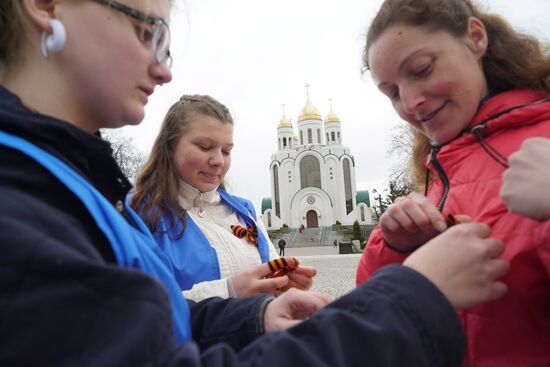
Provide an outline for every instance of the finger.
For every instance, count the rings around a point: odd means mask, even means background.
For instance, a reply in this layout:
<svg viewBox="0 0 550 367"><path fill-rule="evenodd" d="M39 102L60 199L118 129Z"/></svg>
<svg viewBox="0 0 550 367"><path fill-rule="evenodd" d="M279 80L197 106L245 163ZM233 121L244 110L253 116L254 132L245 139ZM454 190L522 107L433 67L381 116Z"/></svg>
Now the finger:
<svg viewBox="0 0 550 367"><path fill-rule="evenodd" d="M495 281L490 287L488 291L488 295L486 301L493 301L498 299L504 296L508 291L508 287L504 282L500 281Z"/></svg>
<svg viewBox="0 0 550 367"><path fill-rule="evenodd" d="M390 217L385 219L387 220L391 218L393 221L385 223L388 228L392 231L399 231L403 229L410 233L416 233L419 229L414 223L412 219L405 212L401 204L390 206L386 211L386 215Z"/></svg>
<svg viewBox="0 0 550 367"><path fill-rule="evenodd" d="M282 276L280 277L264 279L261 279L256 282L254 286L256 293L274 293L276 289L284 287L289 283L289 278L286 276Z"/></svg>
<svg viewBox="0 0 550 367"><path fill-rule="evenodd" d="M497 239L492 238L488 238L484 240L486 258L495 258L501 255L504 251L504 245L502 241Z"/></svg>
<svg viewBox="0 0 550 367"><path fill-rule="evenodd" d="M432 213L431 203L422 205L420 203L413 201L403 202L403 208L406 214L410 217L414 224L416 228L418 228L423 232L428 233L432 232L434 228L442 231L440 228L446 229L446 226L438 228L434 225L439 217L443 218L441 214L436 210ZM432 220L431 216L436 216L436 218Z"/></svg>
<svg viewBox="0 0 550 367"><path fill-rule="evenodd" d="M300 262L294 257L285 257L287 256L280 258L285 260L288 267L293 268L294 268L298 267Z"/></svg>
<svg viewBox="0 0 550 367"><path fill-rule="evenodd" d="M291 287L302 289L306 290L310 288L312 284L312 278L300 274L292 273L287 274L287 275L289 279L288 285Z"/></svg>
<svg viewBox="0 0 550 367"><path fill-rule="evenodd" d="M319 310L326 306L330 301L330 297L315 292L307 291L301 291L293 289L286 293L291 300L289 301L292 305L292 318L304 318L308 317Z"/></svg>
<svg viewBox="0 0 550 367"><path fill-rule="evenodd" d="M505 275L509 270L510 269L510 265L508 261L501 259L496 259L491 261L487 264L487 266L488 272L492 279L496 279L501 277Z"/></svg>
<svg viewBox="0 0 550 367"><path fill-rule="evenodd" d="M424 214L428 219L430 223L422 227L424 232L429 232L433 228L440 232L444 231L447 227L444 216L442 214L430 201L425 198L419 203L421 209Z"/></svg>
<svg viewBox="0 0 550 367"><path fill-rule="evenodd" d="M314 291L308 291L309 294L312 295L317 298L325 305L333 301L333 299L330 295Z"/></svg>
<svg viewBox="0 0 550 367"><path fill-rule="evenodd" d="M468 223L464 223L456 225L451 228L452 231L465 231L472 234L477 237L482 238L488 238L491 233L491 228L486 224L478 222L472 222Z"/></svg>
<svg viewBox="0 0 550 367"><path fill-rule="evenodd" d="M317 274L317 270L315 267L307 266L299 266L298 268L294 270L294 273L299 274L301 274L308 277L313 277Z"/></svg>
<svg viewBox="0 0 550 367"><path fill-rule="evenodd" d="M251 275L253 277L257 279L260 279L272 273L272 271L267 262L260 265L250 269L248 271Z"/></svg>
<svg viewBox="0 0 550 367"><path fill-rule="evenodd" d="M454 217L458 224L459 223L468 223L472 222L472 217L468 215L464 214L455 214Z"/></svg>

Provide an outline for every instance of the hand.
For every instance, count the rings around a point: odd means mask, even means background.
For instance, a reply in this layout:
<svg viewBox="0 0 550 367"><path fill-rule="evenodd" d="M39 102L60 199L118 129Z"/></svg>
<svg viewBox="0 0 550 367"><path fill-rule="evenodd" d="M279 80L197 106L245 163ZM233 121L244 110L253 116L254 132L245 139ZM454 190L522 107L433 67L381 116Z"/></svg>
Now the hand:
<svg viewBox="0 0 550 367"><path fill-rule="evenodd" d="M332 301L331 297L321 293L310 291L305 291L293 288L282 294L269 303L265 309L264 318L265 333L284 330L293 326L306 319Z"/></svg>
<svg viewBox="0 0 550 367"><path fill-rule="evenodd" d="M524 215L537 220L541 220L550 218L550 197L547 193L550 183L550 139L542 138L531 138L524 141L520 150L511 155L508 160L509 164L509 168L503 173L503 183L500 190L500 195L508 209L513 212Z"/></svg>
<svg viewBox="0 0 550 367"><path fill-rule="evenodd" d="M272 273L267 263L265 263L237 274L229 278L230 285L234 290L236 297L244 297L254 295L260 293L277 294L281 293L280 288L286 287L289 283L289 277L286 275L280 277L263 279L266 276Z"/></svg>
<svg viewBox="0 0 550 367"><path fill-rule="evenodd" d="M490 238L490 227L480 223L457 224L430 241L408 257L403 264L412 268L424 275L434 283L449 300L456 309L468 308L483 302L495 300L503 296L507 291L507 286L497 279L505 274L509 269L509 262L496 258L505 250L501 240Z"/></svg>
<svg viewBox="0 0 550 367"><path fill-rule="evenodd" d="M317 270L313 267L307 266L299 266L298 268L292 271L287 274L289 281L285 288L296 288L304 290L307 290L311 288L313 281L313 277L317 274Z"/></svg>
<svg viewBox="0 0 550 367"><path fill-rule="evenodd" d="M444 217L430 201L424 195L413 192L408 195L397 199L384 213L380 219L380 226L385 240L390 246L402 251L410 251L423 244L447 228Z"/></svg>

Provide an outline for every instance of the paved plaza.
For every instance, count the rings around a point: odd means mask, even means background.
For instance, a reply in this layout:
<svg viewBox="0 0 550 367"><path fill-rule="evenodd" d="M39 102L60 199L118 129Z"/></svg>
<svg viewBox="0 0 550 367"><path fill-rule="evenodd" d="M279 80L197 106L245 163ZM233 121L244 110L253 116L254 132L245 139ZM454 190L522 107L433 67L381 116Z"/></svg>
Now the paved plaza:
<svg viewBox="0 0 550 367"><path fill-rule="evenodd" d="M357 266L361 258L361 254L338 254L338 249L331 246L322 246L324 247L287 248L285 251L285 256L293 256L299 259L303 265L312 266L316 267L318 271L317 275L314 279L312 290L328 294L335 298L337 298L355 288L355 279Z"/></svg>

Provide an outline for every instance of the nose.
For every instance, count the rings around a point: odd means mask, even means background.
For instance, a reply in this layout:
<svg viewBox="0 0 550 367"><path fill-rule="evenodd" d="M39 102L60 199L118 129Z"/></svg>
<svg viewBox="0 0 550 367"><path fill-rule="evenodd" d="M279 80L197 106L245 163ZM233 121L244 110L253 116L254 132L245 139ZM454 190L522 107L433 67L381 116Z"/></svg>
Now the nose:
<svg viewBox="0 0 550 367"><path fill-rule="evenodd" d="M402 107L405 113L412 115L416 114L426 101L426 99L424 95L419 88L412 86L408 86L400 89L400 96L402 103Z"/></svg>
<svg viewBox="0 0 550 367"><path fill-rule="evenodd" d="M166 63L152 63L149 70L150 74L156 82L160 85L168 83L172 80L172 74L170 69Z"/></svg>
<svg viewBox="0 0 550 367"><path fill-rule="evenodd" d="M223 155L221 151L222 150L214 150L210 158L210 164L213 166L222 166L224 162Z"/></svg>

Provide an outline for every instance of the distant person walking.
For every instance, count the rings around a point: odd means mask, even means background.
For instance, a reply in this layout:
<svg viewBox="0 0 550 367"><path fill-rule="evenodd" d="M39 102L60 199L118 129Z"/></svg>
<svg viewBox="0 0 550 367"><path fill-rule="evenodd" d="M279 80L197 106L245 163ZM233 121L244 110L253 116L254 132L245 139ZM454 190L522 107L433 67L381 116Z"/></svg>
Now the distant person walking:
<svg viewBox="0 0 550 367"><path fill-rule="evenodd" d="M286 242L285 240L281 238L278 243L278 246L280 250L279 253L280 256L285 256L285 250Z"/></svg>
<svg viewBox="0 0 550 367"><path fill-rule="evenodd" d="M338 241L335 239L333 242L333 246L334 248L338 247Z"/></svg>

